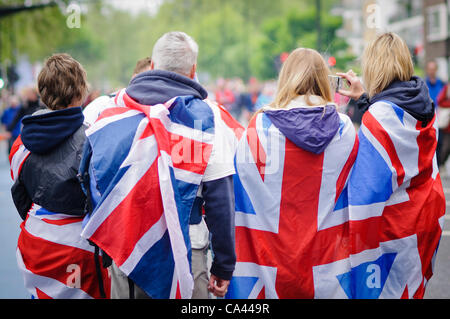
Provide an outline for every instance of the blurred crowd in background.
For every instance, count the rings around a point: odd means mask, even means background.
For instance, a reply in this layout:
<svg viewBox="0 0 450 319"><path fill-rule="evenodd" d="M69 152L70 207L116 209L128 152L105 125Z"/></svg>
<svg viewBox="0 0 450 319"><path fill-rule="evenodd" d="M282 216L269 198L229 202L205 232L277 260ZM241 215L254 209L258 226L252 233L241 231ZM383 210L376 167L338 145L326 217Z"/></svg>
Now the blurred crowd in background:
<svg viewBox="0 0 450 319"><path fill-rule="evenodd" d="M261 81L252 76L247 83L240 78L220 78L207 84L202 83L208 92L208 98L224 106L243 126L247 125L253 114L262 107L271 103L276 92L277 84L276 80ZM8 153L12 144L20 133L22 117L34 113L37 109L46 107L40 101L36 87L26 87L17 92L12 92L6 89L0 90L0 105L1 123L0 140L8 140ZM425 65L425 79L432 99L437 107L437 113L439 132L439 140L437 154L439 166L443 167L450 153L450 87L446 80L438 78L438 64L432 60ZM360 126L363 112L356 107L355 101L351 100L340 101L339 97L335 97L339 111L348 115L352 120L356 127ZM84 107L103 94L109 94L117 90L113 88L110 92L103 92L96 88L92 88L83 106ZM450 171L450 167L446 170Z"/></svg>

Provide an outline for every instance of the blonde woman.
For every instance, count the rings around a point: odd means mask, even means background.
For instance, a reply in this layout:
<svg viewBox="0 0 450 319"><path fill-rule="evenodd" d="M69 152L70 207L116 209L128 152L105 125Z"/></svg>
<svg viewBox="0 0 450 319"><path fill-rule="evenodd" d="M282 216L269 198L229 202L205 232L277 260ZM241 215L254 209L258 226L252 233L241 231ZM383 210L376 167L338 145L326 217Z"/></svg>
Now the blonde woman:
<svg viewBox="0 0 450 319"><path fill-rule="evenodd" d="M300 48L293 51L285 62L279 76L277 94L273 103L263 108L250 122L245 135L240 140L236 157L235 193L236 209L236 243L237 263L228 292L227 298L312 298L316 296L314 269L316 265L327 264L348 256L348 230L345 216L342 211L335 211L335 205L339 200L357 153L358 142L355 130L349 118L337 112L328 78L330 72L323 58L315 50Z"/></svg>
<svg viewBox="0 0 450 319"><path fill-rule="evenodd" d="M352 71L341 75L350 82L350 89L339 92L359 101L365 111L358 135L360 143L358 154L346 191L350 224L352 257L348 271L343 274L337 274L346 296L352 298L423 298L425 287L432 275L433 263L442 231L441 226L446 205L435 155L437 139L435 108L423 80L413 75L413 64L407 44L395 33L387 33L379 36L367 46L363 55L362 68L363 85Z"/></svg>

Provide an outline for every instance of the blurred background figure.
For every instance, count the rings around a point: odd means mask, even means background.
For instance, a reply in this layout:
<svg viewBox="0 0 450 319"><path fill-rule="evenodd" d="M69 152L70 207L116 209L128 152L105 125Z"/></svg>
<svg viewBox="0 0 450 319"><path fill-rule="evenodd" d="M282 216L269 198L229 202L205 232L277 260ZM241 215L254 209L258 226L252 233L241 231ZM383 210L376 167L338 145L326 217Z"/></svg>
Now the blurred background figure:
<svg viewBox="0 0 450 319"><path fill-rule="evenodd" d="M215 98L216 102L217 102L225 107L228 111L232 112L232 107L236 99L236 98L233 92L230 88L230 82L228 79L220 78L217 81L217 85L215 93Z"/></svg>
<svg viewBox="0 0 450 319"><path fill-rule="evenodd" d="M440 147L437 151L438 164L441 168L439 169L443 172L442 167L446 162L450 153L450 85L446 84L438 95L437 97L438 113L438 118ZM446 171L449 172L449 171L446 167Z"/></svg>
<svg viewBox="0 0 450 319"><path fill-rule="evenodd" d="M6 130L15 118L21 106L19 98L15 95L11 95L7 100L6 108L2 114L1 119L2 129ZM8 141L7 155L9 155L10 150L13 143L20 133L20 120L12 129L12 131L7 135L9 136Z"/></svg>
<svg viewBox="0 0 450 319"><path fill-rule="evenodd" d="M141 73L146 71L150 71L151 69L151 58L149 57L145 57L137 62L135 68L133 72L132 78Z"/></svg>
<svg viewBox="0 0 450 319"><path fill-rule="evenodd" d="M442 80L437 77L438 68L438 64L435 60L432 60L428 61L425 68L426 76L426 83L429 90L430 97L431 97L433 101L437 106L437 97L443 88L445 84Z"/></svg>
<svg viewBox="0 0 450 319"><path fill-rule="evenodd" d="M18 105L14 116L12 120L10 120L6 127L7 132L11 135L10 140L10 147L19 134L20 134L21 128L21 121L25 116L30 115L38 110L46 107L40 101L38 93L35 87L25 87L21 92L21 96L22 104Z"/></svg>
<svg viewBox="0 0 450 319"><path fill-rule="evenodd" d="M443 137L449 121L450 115L450 109L446 108L441 108L439 103L437 99L439 94L443 91L445 84L442 80L438 78L437 74L438 70L438 65L435 60L431 60L426 63L425 68L426 76L425 80L429 91L429 94L435 105L437 113L437 123L439 130L438 142L436 151L438 164L440 166L444 165L444 161L441 157L442 153L443 141Z"/></svg>
<svg viewBox="0 0 450 319"><path fill-rule="evenodd" d="M276 91L276 81L268 81L263 84L261 92L258 97L254 106L254 111L256 111L260 109L260 108L269 104L273 101Z"/></svg>

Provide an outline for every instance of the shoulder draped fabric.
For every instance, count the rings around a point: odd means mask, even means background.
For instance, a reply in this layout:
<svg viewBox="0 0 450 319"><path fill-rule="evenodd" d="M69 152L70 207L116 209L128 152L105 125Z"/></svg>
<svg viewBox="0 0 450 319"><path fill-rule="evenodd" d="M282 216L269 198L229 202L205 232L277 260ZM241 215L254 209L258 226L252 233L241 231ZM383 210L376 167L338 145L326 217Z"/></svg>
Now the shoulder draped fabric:
<svg viewBox="0 0 450 319"><path fill-rule="evenodd" d="M119 96L122 106L105 110L94 124L87 131L87 139L92 152L90 165L91 187L95 210L85 218L82 236L96 244L111 257L120 269L152 298L191 298L193 286L190 262L191 250L189 236L189 220L190 212L210 156L214 137L214 115L208 104L192 96L182 96L174 98L165 103L150 106L139 104L124 92Z"/></svg>
<svg viewBox="0 0 450 319"><path fill-rule="evenodd" d="M266 113L260 113L252 120L238 146L235 163L237 174L235 178L236 218L236 242L237 264L226 298L313 298L315 283L313 272L314 266L333 261L337 258L347 257L347 249L340 244L348 239L348 231L344 216L338 212L333 212L334 207L345 186L356 156L358 141L355 130L349 118L345 116L341 116L334 110L335 117L330 120L328 129L333 133L327 139L329 143L325 150L318 153L301 148L279 130ZM314 121L321 121L323 112L333 112L327 105L327 109L293 109L293 116L303 112L310 118L312 112L317 114ZM316 127L319 135L322 126L319 122Z"/></svg>
<svg viewBox="0 0 450 319"><path fill-rule="evenodd" d="M95 248L79 235L81 234L83 217L52 212L31 202L31 209L27 212L25 221L21 225L21 230L16 253L18 265L24 279L25 287L34 298L45 299L74 299L109 298L110 286L110 280L106 269L100 269L101 280L103 284L103 291L101 291L96 265L95 254ZM11 175L14 181L20 178L21 169L30 154L23 144L20 135L12 147L10 155Z"/></svg>

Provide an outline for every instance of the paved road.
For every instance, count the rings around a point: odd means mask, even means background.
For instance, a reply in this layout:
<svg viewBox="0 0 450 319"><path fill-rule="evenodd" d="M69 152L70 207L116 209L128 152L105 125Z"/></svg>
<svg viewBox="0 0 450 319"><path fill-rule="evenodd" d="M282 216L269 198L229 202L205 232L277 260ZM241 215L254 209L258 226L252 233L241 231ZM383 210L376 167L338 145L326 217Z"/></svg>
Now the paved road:
<svg viewBox="0 0 450 319"><path fill-rule="evenodd" d="M10 195L11 179L9 173L9 166L6 155L4 143L0 143L0 299L9 298L30 298L24 287L22 278L17 268L15 254L17 240L19 233L21 220L16 211ZM434 275L428 284L425 298L440 299L450 299L450 214L447 214L444 226L444 231L436 258L435 263ZM449 213L450 199L450 178L443 176L444 189L448 198L447 205L447 210Z"/></svg>
<svg viewBox="0 0 450 319"><path fill-rule="evenodd" d="M434 275L429 281L425 295L425 299L450 299L450 209L449 211L450 203L450 176L445 175L445 171L441 171L441 176L443 183L444 190L447 202L447 207L444 224L444 228L434 266Z"/></svg>
<svg viewBox="0 0 450 319"><path fill-rule="evenodd" d="M10 189L12 184L9 169L9 164L7 158L5 149L6 145L0 142L0 298L29 298L30 296L24 286L22 277L17 267L15 255L18 236L20 231L20 227L21 219L16 210L10 195Z"/></svg>

